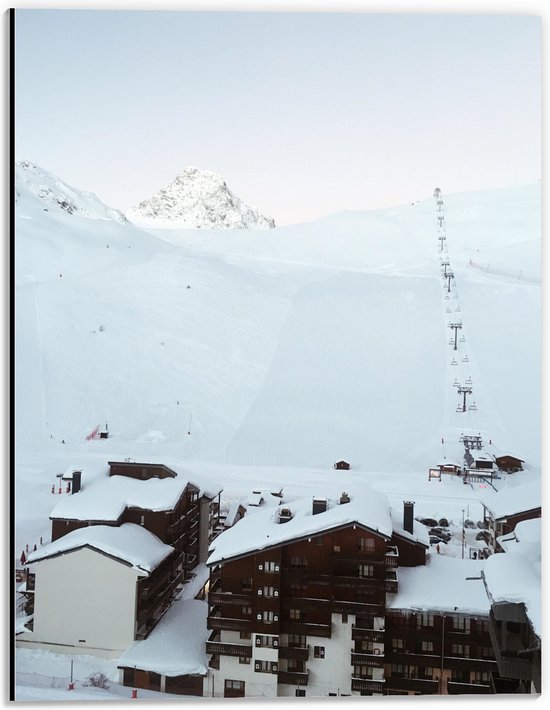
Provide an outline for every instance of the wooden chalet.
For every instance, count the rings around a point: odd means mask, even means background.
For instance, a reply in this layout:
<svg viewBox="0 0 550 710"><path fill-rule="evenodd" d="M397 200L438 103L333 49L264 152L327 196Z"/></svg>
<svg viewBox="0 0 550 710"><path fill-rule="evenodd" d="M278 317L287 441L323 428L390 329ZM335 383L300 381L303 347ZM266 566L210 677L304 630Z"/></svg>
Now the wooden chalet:
<svg viewBox="0 0 550 710"><path fill-rule="evenodd" d="M508 454L504 455L498 456L495 459L497 466L500 471L504 471L508 473L512 473L517 472L523 470L523 464L526 462L523 460Z"/></svg>
<svg viewBox="0 0 550 710"><path fill-rule="evenodd" d="M333 468L339 470L350 470L351 466L348 462L344 460L340 460L333 465Z"/></svg>

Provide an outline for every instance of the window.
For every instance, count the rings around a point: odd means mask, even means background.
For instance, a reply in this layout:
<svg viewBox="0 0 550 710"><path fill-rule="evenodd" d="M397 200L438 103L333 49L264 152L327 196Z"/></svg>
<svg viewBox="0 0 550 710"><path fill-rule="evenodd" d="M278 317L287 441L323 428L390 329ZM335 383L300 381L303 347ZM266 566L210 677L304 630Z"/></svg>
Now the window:
<svg viewBox="0 0 550 710"><path fill-rule="evenodd" d="M273 573L274 572L278 571L278 565L273 561L268 561L264 563L263 568L265 572Z"/></svg>
<svg viewBox="0 0 550 710"><path fill-rule="evenodd" d="M421 648L422 652L427 653L433 653L434 649L434 646L432 641L422 641L421 644Z"/></svg>
<svg viewBox="0 0 550 710"><path fill-rule="evenodd" d="M366 640L362 640L364 641L361 641L360 648L362 652L369 653L373 653L374 651L374 645L373 641Z"/></svg>
<svg viewBox="0 0 550 710"><path fill-rule="evenodd" d="M459 644L452 644L452 655L455 656L468 658L470 654L469 653L470 649L469 645Z"/></svg>
<svg viewBox="0 0 550 710"><path fill-rule="evenodd" d="M273 597L274 595L274 587L270 586L264 586L262 591L264 597Z"/></svg>
<svg viewBox="0 0 550 710"><path fill-rule="evenodd" d="M347 625L348 621L348 614L346 613L342 613L342 621L343 625L345 622Z"/></svg>
<svg viewBox="0 0 550 710"><path fill-rule="evenodd" d="M398 638L393 638L395 639L391 639L391 647L393 651L397 651L401 650L402 651L406 649L406 645L404 639Z"/></svg>
<svg viewBox="0 0 550 710"><path fill-rule="evenodd" d="M254 668L255 672L260 672L273 673L277 672L277 664L271 661L255 661Z"/></svg>
<svg viewBox="0 0 550 710"><path fill-rule="evenodd" d="M334 545L333 548L333 552L337 553L341 552L341 548L340 545Z"/></svg>
<svg viewBox="0 0 550 710"><path fill-rule="evenodd" d="M406 666L402 664L392 664L391 667L391 676L398 677L405 677L407 672L407 666Z"/></svg>
<svg viewBox="0 0 550 710"><path fill-rule="evenodd" d="M478 630L482 633L489 633L489 622L487 621L477 620L476 624L478 628Z"/></svg>
<svg viewBox="0 0 550 710"><path fill-rule="evenodd" d="M302 617L302 611L298 609L290 609L289 611L289 615L291 620L299 620L304 617Z"/></svg>
<svg viewBox="0 0 550 710"><path fill-rule="evenodd" d="M365 665L354 665L354 677L366 678L371 679L372 677L372 668Z"/></svg>
<svg viewBox="0 0 550 710"><path fill-rule="evenodd" d="M465 617L453 617L453 631L470 632L470 619Z"/></svg>
<svg viewBox="0 0 550 710"><path fill-rule="evenodd" d="M278 647L278 637L271 636L265 635L261 635L257 634L255 641L255 645L259 647L267 647L269 648Z"/></svg>
<svg viewBox="0 0 550 710"><path fill-rule="evenodd" d="M275 616L273 611L268 610L264 610L262 615L262 619L264 623L271 623L275 620Z"/></svg>
<svg viewBox="0 0 550 710"><path fill-rule="evenodd" d="M304 697L306 696L306 692L305 689L296 689L295 692L295 696L298 697Z"/></svg>
<svg viewBox="0 0 550 710"><path fill-rule="evenodd" d="M252 584L253 582L252 577L241 578L241 586L243 590L251 590L252 588Z"/></svg>
<svg viewBox="0 0 550 710"><path fill-rule="evenodd" d="M288 647L294 647L305 648L307 644L307 637L303 635L289 634L288 639Z"/></svg>
<svg viewBox="0 0 550 710"><path fill-rule="evenodd" d="M419 666L418 669L418 678L423 679L432 679L433 677L433 673L434 669L431 667L425 667Z"/></svg>
<svg viewBox="0 0 550 710"><path fill-rule="evenodd" d="M244 657L239 657L239 663L242 664L250 664L250 658Z"/></svg>
<svg viewBox="0 0 550 710"><path fill-rule="evenodd" d="M315 539L315 543L318 545L322 545L324 544L324 540L322 534L321 536L317 536Z"/></svg>
<svg viewBox="0 0 550 710"><path fill-rule="evenodd" d="M291 556L290 561L290 568L300 569L307 568L308 562L307 558L298 556Z"/></svg>
<svg viewBox="0 0 550 710"><path fill-rule="evenodd" d="M224 695L227 697L244 697L245 693L245 681L225 679L224 684Z"/></svg>
<svg viewBox="0 0 550 710"><path fill-rule="evenodd" d="M472 673L472 682L481 684L490 683L490 673L483 671L476 671Z"/></svg>
<svg viewBox="0 0 550 710"><path fill-rule="evenodd" d="M303 584L296 584L294 583L290 585L290 596L301 597L306 596L307 590L307 586Z"/></svg>
<svg viewBox="0 0 550 710"><path fill-rule="evenodd" d="M240 639L251 639L251 632L247 631L241 631L240 634Z"/></svg>
<svg viewBox="0 0 550 710"><path fill-rule="evenodd" d="M373 552L375 548L375 542L373 538L366 538L362 537L359 541L359 550L362 552Z"/></svg>
<svg viewBox="0 0 550 710"><path fill-rule="evenodd" d="M426 627L434 627L434 614L422 613L417 615L417 628Z"/></svg>
<svg viewBox="0 0 550 710"><path fill-rule="evenodd" d="M478 657L483 658L492 658L494 657L494 653L492 647L482 646L477 648L477 653Z"/></svg>
<svg viewBox="0 0 550 710"><path fill-rule="evenodd" d="M144 525L145 521L145 515L142 514L140 517L140 525Z"/></svg>
<svg viewBox="0 0 550 710"><path fill-rule="evenodd" d="M252 614L252 608L249 606L243 606L242 605L241 610L242 615L248 616Z"/></svg>
<svg viewBox="0 0 550 710"><path fill-rule="evenodd" d="M321 646L314 646L314 658L324 659L325 657L325 647Z"/></svg>
<svg viewBox="0 0 550 710"><path fill-rule="evenodd" d="M358 569L359 571L359 577L365 578L368 577L373 577L374 575L374 566L372 565L361 564Z"/></svg>

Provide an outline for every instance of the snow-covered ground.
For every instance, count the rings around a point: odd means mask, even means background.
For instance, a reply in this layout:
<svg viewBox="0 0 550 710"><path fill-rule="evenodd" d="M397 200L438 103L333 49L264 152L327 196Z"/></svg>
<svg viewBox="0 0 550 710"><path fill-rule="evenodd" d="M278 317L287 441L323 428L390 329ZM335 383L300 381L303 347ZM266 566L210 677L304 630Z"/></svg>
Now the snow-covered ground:
<svg viewBox="0 0 550 710"><path fill-rule="evenodd" d="M193 472L199 484L222 481L224 506L258 488L284 489L285 498L339 492L366 483L385 493L397 509L405 498L415 500L415 515L449 519L453 537L440 553L461 557L462 515L478 521L487 484L464 485L455 475L429 482L426 471L444 458L462 460L461 432L481 433L489 451L510 452L526 460L527 471L500 479L496 487L514 486L540 477L540 185L519 188L444 196L446 244L455 279L448 295L441 274L435 199L384 210L340 213L306 224L267 230L143 230L129 223L45 208L36 190L22 189L18 198L16 248L16 551L49 540L49 514L60 498L51 492L56 475L70 467L83 468L83 484L106 474L108 460L129 457L179 466ZM459 399L452 382L471 379L476 410L456 411ZM449 321L459 318L464 323L457 353L452 350ZM110 439L86 441L87 434L108 420ZM332 464L341 458L351 462L351 471L333 471ZM466 548L480 546L469 530Z"/></svg>

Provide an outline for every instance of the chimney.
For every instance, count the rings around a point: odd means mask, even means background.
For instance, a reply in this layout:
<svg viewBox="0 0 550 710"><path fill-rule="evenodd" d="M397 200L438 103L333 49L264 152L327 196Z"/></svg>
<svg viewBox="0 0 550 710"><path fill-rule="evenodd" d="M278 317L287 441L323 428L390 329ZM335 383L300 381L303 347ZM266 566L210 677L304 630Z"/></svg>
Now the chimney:
<svg viewBox="0 0 550 710"><path fill-rule="evenodd" d="M405 531L411 534L413 533L414 517L414 501L404 501L403 518L403 527Z"/></svg>
<svg viewBox="0 0 550 710"><path fill-rule="evenodd" d="M292 518L292 513L290 509L288 508L279 508L278 521L280 524L285 523L291 520Z"/></svg>
<svg viewBox="0 0 550 710"><path fill-rule="evenodd" d="M74 494L80 491L81 487L81 481L82 471L73 471L72 476L72 489L71 493Z"/></svg>
<svg viewBox="0 0 550 710"><path fill-rule="evenodd" d="M341 495L339 500L340 504L350 503L350 498L347 492L343 491Z"/></svg>
<svg viewBox="0 0 550 710"><path fill-rule="evenodd" d="M327 511L327 502L326 498L313 498L312 511L313 515Z"/></svg>

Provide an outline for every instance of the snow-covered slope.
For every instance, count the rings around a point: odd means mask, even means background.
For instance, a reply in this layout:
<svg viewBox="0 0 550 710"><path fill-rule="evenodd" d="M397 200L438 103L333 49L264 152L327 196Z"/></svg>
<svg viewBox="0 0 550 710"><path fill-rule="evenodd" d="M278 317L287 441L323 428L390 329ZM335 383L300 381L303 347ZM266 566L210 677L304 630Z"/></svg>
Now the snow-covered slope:
<svg viewBox="0 0 550 710"><path fill-rule="evenodd" d="M21 446L34 449L49 443L83 451L97 445L84 439L96 425L108 420L112 438L101 446L127 446L188 459L245 465L325 467L344 457L356 468L383 471L426 469L441 452L441 437L454 442L453 455L460 455L459 435L465 429L481 431L502 449L510 447L535 466L540 462L540 432L536 422L540 412L539 186L445 197L448 242L467 343L456 372L450 367L448 318L440 272L434 200L373 212L342 213L310 223L271 230L154 230L161 240L130 225L81 219L76 230L73 215L44 213L36 204L17 204L17 436ZM451 384L456 376L473 378L477 412L456 413L458 398ZM495 271L479 269L469 261L487 257L500 267ZM522 252L521 274L509 257Z"/></svg>
<svg viewBox="0 0 550 710"><path fill-rule="evenodd" d="M127 212L127 218L138 225L153 227L208 229L222 228L227 229L267 229L275 227L274 220L263 215L256 209L249 206L230 190L222 177L212 171L202 171L192 167L186 167L171 183L149 198L142 201Z"/></svg>
<svg viewBox="0 0 550 710"><path fill-rule="evenodd" d="M95 219L107 219L122 223L127 221L122 212L107 206L97 198L96 194L75 189L48 171L28 161L21 161L16 164L16 202L18 202L25 193L30 193L43 201L42 209L47 212L48 210Z"/></svg>

